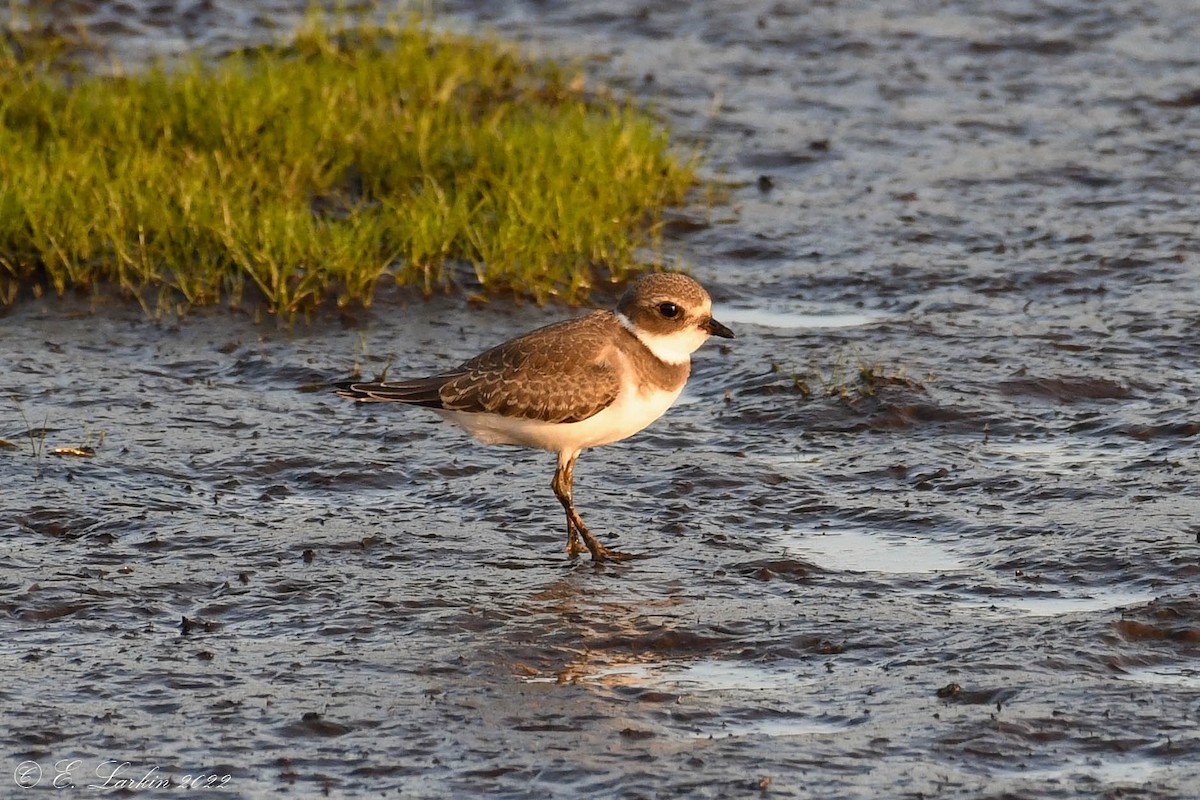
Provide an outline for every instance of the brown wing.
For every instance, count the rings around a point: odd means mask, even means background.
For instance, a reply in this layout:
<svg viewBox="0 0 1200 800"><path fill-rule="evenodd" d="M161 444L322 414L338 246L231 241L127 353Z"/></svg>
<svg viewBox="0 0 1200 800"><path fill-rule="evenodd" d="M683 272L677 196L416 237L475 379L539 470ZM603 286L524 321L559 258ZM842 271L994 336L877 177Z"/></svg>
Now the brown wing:
<svg viewBox="0 0 1200 800"><path fill-rule="evenodd" d="M588 316L547 326L493 348L440 377L445 379L439 391L443 409L484 412L551 422L576 422L589 418L613 402L620 390L620 380L612 362L612 335L619 325L610 312L596 312Z"/></svg>
<svg viewBox="0 0 1200 800"><path fill-rule="evenodd" d="M492 348L452 370L431 377L405 381L343 384L337 388L340 395L361 401L396 402L450 410L491 413L550 422L575 422L587 419L612 403L620 390L620 381L612 362L612 335L623 330L610 312L596 312L588 316L547 326Z"/></svg>

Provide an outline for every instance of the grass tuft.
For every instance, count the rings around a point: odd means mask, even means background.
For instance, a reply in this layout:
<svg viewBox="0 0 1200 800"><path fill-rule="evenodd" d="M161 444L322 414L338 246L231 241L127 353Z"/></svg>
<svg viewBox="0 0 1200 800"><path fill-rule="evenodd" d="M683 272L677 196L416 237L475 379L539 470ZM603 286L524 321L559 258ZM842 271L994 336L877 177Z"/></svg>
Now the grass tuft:
<svg viewBox="0 0 1200 800"><path fill-rule="evenodd" d="M851 361L843 352L827 372L813 366L811 373L790 372L792 388L806 400L816 397L836 398L853 408L865 400L877 397L886 387L896 387L923 392L926 388L922 383L906 376L902 368L888 368L877 362L867 360L860 356ZM772 364L772 372L783 372L784 368L779 364Z"/></svg>
<svg viewBox="0 0 1200 800"><path fill-rule="evenodd" d="M326 302L368 305L382 280L431 292L472 274L486 293L510 292L544 301L552 297L580 303L597 281L620 281L641 267L635 255L658 249L663 208L680 204L696 181L693 161L673 154L661 123L602 92L588 92L580 75L551 64L531 62L500 42L431 31L417 17L376 22L311 13L286 45L251 49L209 64L197 59L108 78L65 68L68 46L56 38L0 34L0 303L13 303L24 290L40 293L113 287L156 309L263 299L272 313L294 315Z"/></svg>

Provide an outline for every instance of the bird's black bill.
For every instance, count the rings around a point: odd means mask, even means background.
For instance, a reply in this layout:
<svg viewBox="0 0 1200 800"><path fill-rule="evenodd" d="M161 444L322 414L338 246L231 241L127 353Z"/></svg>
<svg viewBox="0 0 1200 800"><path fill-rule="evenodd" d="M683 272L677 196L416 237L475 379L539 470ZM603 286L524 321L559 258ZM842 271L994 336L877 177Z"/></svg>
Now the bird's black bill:
<svg viewBox="0 0 1200 800"><path fill-rule="evenodd" d="M729 339L735 338L734 333L729 328L713 319L709 318L706 323L701 327L711 335Z"/></svg>

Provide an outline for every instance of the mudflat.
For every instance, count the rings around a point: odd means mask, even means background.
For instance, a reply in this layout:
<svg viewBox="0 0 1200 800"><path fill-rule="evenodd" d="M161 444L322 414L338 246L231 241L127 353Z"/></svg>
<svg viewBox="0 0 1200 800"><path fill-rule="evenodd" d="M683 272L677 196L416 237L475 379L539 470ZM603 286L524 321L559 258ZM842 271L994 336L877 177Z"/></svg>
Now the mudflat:
<svg viewBox="0 0 1200 800"><path fill-rule="evenodd" d="M547 488L553 456L477 445L420 409L357 408L313 387L362 368L415 375L442 368L571 310L497 303L475 310L460 296L381 298L369 312L281 327L217 309L159 322L122 303L48 299L21 303L0 315L0 467L0 654L9 676L2 765L38 764L48 784L60 762L79 787L128 778L215 779L224 796L581 797L765 797L1194 798L1200 785L1200 495L1196 185L1200 19L1178 3L895 3L671 5L540 3L446 4L458 26L489 27L554 57L594 57L594 70L656 106L677 135L705 143L711 172L735 183L729 205L678 214L670 246L714 295L716 316L739 336L699 350L687 392L660 422L628 441L587 453L576 474L576 503L605 543L651 557L599 568L564 554L561 511ZM147 3L113 31L136 49L164 30L212 46L263 24L218 1L195 12L212 24L166 17Z"/></svg>

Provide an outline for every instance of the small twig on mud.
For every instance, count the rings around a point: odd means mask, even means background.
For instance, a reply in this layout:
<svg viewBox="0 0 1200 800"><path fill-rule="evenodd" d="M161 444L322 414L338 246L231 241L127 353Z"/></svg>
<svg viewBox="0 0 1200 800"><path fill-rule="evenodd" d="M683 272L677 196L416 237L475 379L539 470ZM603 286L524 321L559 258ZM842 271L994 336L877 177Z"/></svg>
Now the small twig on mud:
<svg viewBox="0 0 1200 800"><path fill-rule="evenodd" d="M93 433L86 422L84 426L85 433L83 442L79 446L71 447L59 447L50 451L50 455L87 458L94 457L97 451L103 444L107 434L103 431L98 434L94 447L91 443L93 439Z"/></svg>

